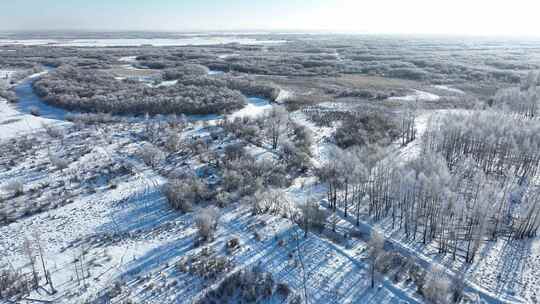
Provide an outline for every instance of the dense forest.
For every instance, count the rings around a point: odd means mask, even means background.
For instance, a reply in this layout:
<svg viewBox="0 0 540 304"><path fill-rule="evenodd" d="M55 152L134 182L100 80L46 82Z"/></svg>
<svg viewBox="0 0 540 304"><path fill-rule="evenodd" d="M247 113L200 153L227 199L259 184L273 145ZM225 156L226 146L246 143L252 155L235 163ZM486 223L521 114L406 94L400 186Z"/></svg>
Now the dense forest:
<svg viewBox="0 0 540 304"><path fill-rule="evenodd" d="M245 98L240 92L229 89L223 83L211 81L207 82L190 79L172 86L164 87L149 87L137 81L131 80L120 81L101 71L80 69L69 66L63 66L34 83L34 87L36 91L47 103L73 111L100 112L119 114L131 113L136 114L195 114L226 113L239 108L245 104Z"/></svg>

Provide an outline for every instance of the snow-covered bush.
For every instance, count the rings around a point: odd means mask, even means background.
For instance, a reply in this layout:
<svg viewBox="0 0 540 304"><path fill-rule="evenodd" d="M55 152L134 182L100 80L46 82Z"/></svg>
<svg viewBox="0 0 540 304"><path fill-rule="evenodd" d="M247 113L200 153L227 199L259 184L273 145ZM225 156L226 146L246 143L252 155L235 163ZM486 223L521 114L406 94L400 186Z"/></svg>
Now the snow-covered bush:
<svg viewBox="0 0 540 304"><path fill-rule="evenodd" d="M49 151L49 159L52 165L57 168L57 169L62 170L68 167L69 166L69 162L67 159L63 158L56 154L50 153Z"/></svg>
<svg viewBox="0 0 540 304"><path fill-rule="evenodd" d="M288 140L283 140L280 145L280 151L283 159L286 165L289 170L306 170L310 165L310 155L302 151L293 143Z"/></svg>
<svg viewBox="0 0 540 304"><path fill-rule="evenodd" d="M17 298L17 303L23 295L28 294L31 288L31 284L28 279L25 275L19 272L14 270L7 265L1 265L0 272L0 300L7 300ZM6 301L9 303L10 301Z"/></svg>
<svg viewBox="0 0 540 304"><path fill-rule="evenodd" d="M222 275L226 274L234 268L232 260L227 257L220 256L210 247L204 247L199 252L183 258L176 264L176 267L179 271L196 275L206 280L213 281L217 279Z"/></svg>
<svg viewBox="0 0 540 304"><path fill-rule="evenodd" d="M121 122L124 119L122 117L114 116L108 113L68 113L64 116L66 120L76 123L92 124L105 123Z"/></svg>
<svg viewBox="0 0 540 304"><path fill-rule="evenodd" d="M450 281L448 277L445 273L443 267L438 265L432 265L431 269L427 273L425 285L423 287L423 291L422 293L427 300L431 303L436 304L441 304L450 303L450 293L451 285Z"/></svg>
<svg viewBox="0 0 540 304"><path fill-rule="evenodd" d="M60 127L49 124L43 123L42 126L45 130L48 135L53 138L59 138L63 137L64 133L63 129Z"/></svg>
<svg viewBox="0 0 540 304"><path fill-rule="evenodd" d="M31 136L22 136L18 138L17 137L15 145L21 151L27 151L31 149L35 144L37 139Z"/></svg>
<svg viewBox="0 0 540 304"><path fill-rule="evenodd" d="M270 213L275 215L288 216L291 214L291 204L290 200L285 192L281 190L273 189L269 189L267 190L263 190L256 192L254 196L253 213L256 214Z"/></svg>
<svg viewBox="0 0 540 304"><path fill-rule="evenodd" d="M329 214L326 210L322 209L319 204L317 204L310 202L300 205L299 208L300 212L297 221L300 226L304 231L306 236L309 234L307 233L313 229L315 229L320 231L324 230Z"/></svg>
<svg viewBox="0 0 540 304"><path fill-rule="evenodd" d="M172 153L178 152L181 146L181 140L180 136L177 132L173 131L168 134L165 142L165 146L168 151Z"/></svg>
<svg viewBox="0 0 540 304"><path fill-rule="evenodd" d="M142 159L146 165L153 167L154 167L162 161L165 157L164 153L158 148L153 145L149 143L145 143L140 149L139 151L139 155Z"/></svg>
<svg viewBox="0 0 540 304"><path fill-rule="evenodd" d="M261 271L255 267L250 269L241 270L231 274L220 283L218 287L207 292L201 300L195 302L199 304L214 303L218 302L221 303L260 303L272 300L275 295L279 296L279 302L284 302L289 296L291 292L287 284L278 284L276 288L276 283L271 273ZM277 303L278 299L274 299Z"/></svg>
<svg viewBox="0 0 540 304"><path fill-rule="evenodd" d="M7 90L3 88L0 88L0 98L3 98L7 100L8 102L13 103L17 102L18 101L18 97L17 96L13 91Z"/></svg>
<svg viewBox="0 0 540 304"><path fill-rule="evenodd" d="M187 177L189 178L175 179L170 181L163 187L163 191L169 203L173 208L185 212L191 212L194 206L210 199L214 196L214 193L208 189L208 186L197 178Z"/></svg>
<svg viewBox="0 0 540 304"><path fill-rule="evenodd" d="M195 214L194 222L197 229L199 238L203 241L207 241L212 239L217 228L219 220L220 215L220 211L215 207L212 206L198 210L196 216Z"/></svg>
<svg viewBox="0 0 540 304"><path fill-rule="evenodd" d="M23 194L24 192L24 185L22 181L23 180L17 179L10 181L2 187L4 191L11 193L15 196L19 196Z"/></svg>

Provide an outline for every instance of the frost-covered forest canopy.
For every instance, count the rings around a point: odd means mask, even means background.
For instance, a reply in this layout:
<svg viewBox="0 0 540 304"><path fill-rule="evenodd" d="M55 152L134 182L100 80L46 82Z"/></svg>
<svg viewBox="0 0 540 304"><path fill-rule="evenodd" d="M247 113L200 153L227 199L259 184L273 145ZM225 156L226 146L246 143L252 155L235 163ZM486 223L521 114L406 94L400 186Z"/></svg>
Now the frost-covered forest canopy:
<svg viewBox="0 0 540 304"><path fill-rule="evenodd" d="M28 32L15 41L8 33L0 41L0 302L109 303L537 303L540 292L540 168L540 42L532 40L307 34L244 34L240 37L213 36L227 42L190 45L169 42L175 39L210 39L203 34L180 38L168 33L119 33L53 36L41 41Z"/></svg>

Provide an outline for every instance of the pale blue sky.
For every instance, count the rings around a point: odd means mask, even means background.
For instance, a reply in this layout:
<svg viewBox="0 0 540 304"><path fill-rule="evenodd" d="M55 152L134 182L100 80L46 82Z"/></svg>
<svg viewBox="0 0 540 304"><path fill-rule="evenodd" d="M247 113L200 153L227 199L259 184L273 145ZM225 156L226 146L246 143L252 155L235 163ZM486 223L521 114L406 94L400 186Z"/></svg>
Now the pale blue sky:
<svg viewBox="0 0 540 304"><path fill-rule="evenodd" d="M0 0L0 31L13 30L160 30L183 31L208 30L319 30L382 33L460 34L483 35L521 35L540 36L538 16L540 9L540 0L350 0L148 0Z"/></svg>

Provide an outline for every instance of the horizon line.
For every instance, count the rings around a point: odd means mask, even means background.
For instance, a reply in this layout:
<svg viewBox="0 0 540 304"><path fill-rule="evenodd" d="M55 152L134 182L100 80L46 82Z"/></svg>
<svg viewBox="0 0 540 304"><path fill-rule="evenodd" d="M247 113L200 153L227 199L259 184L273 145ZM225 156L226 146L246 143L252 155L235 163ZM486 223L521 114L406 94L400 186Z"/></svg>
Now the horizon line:
<svg viewBox="0 0 540 304"><path fill-rule="evenodd" d="M0 34L37 33L92 33L96 34L103 33L145 33L178 34L204 34L235 35L256 35L281 34L285 35L289 34L304 35L350 35L359 36L363 35L368 36L409 36L449 38L495 38L500 39L531 38L540 39L540 34L536 35L522 34L479 34L471 33L467 34L459 33L439 33L417 32L398 32L384 31L380 32L363 30L322 29L240 29L204 29L187 29L183 30L177 29L72 29L41 29L0 29Z"/></svg>

